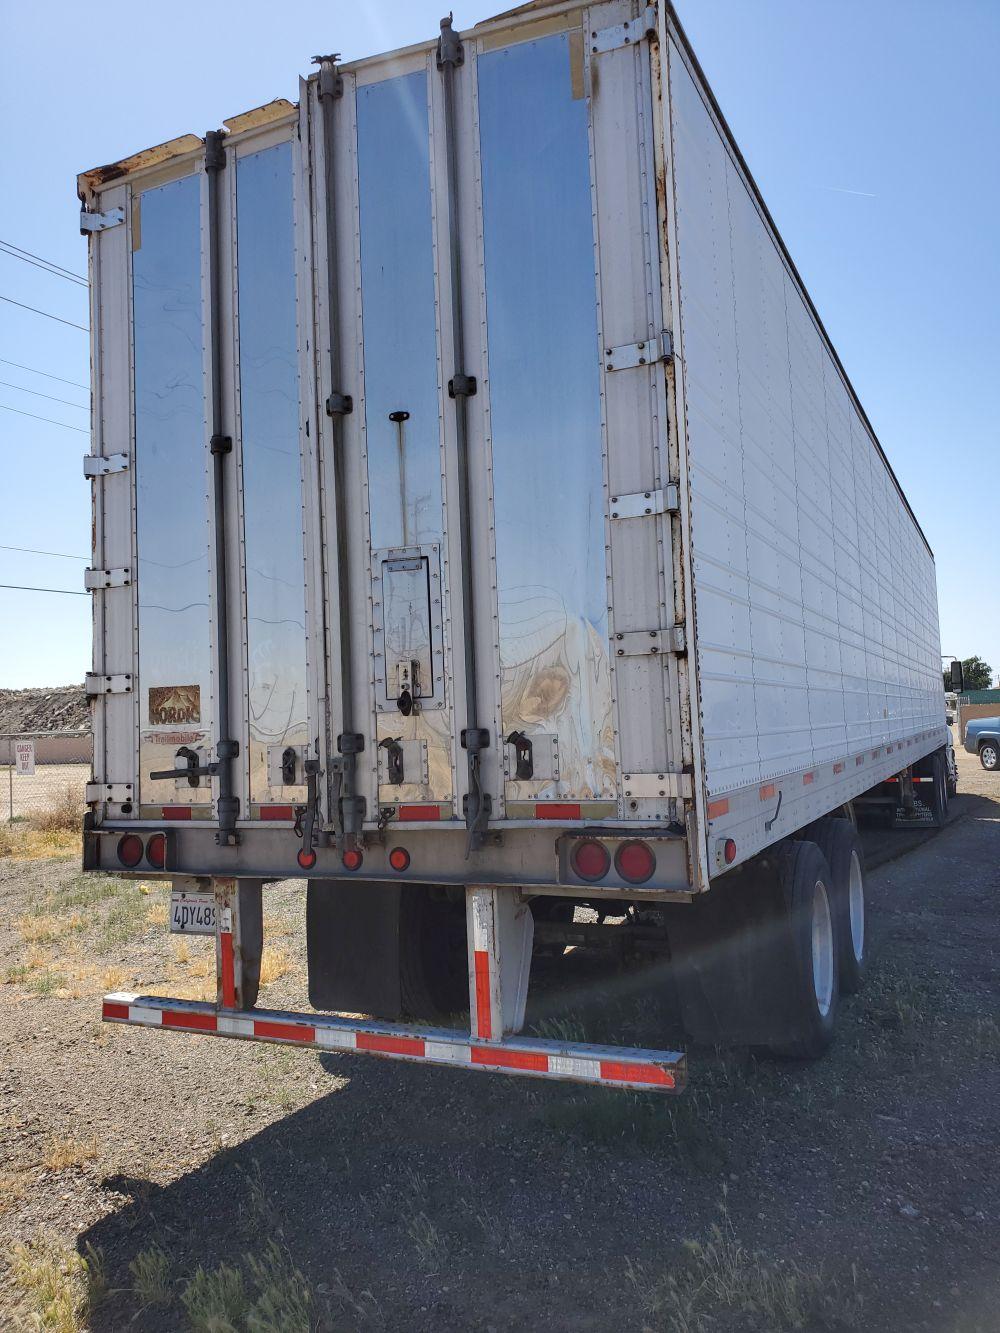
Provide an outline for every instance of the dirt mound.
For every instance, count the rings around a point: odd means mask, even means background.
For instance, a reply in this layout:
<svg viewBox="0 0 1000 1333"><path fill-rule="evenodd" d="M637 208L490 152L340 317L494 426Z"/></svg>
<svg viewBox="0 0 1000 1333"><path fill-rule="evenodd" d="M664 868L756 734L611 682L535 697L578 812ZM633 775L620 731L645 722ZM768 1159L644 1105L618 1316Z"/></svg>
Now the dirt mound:
<svg viewBox="0 0 1000 1333"><path fill-rule="evenodd" d="M0 733L61 731L66 730L86 732L91 728L90 713L83 685L16 690L0 689Z"/></svg>

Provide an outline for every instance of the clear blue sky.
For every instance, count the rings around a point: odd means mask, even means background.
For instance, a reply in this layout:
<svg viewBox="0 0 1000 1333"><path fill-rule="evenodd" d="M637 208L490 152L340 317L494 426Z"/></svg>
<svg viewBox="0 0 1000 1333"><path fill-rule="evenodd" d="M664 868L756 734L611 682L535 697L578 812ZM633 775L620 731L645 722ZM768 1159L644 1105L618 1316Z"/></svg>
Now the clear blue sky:
<svg viewBox="0 0 1000 1333"><path fill-rule="evenodd" d="M994 0L955 0L945 8L928 0L846 0L831 6L794 0L680 0L678 9L707 75L937 557L943 648L962 656L978 653L1000 670L1000 108L995 82L1000 56L1000 5ZM0 160L8 191L0 238L83 274L86 248L77 231L76 172L189 131L199 132L276 96L297 97L297 77L316 52L340 50L346 60L434 36L443 7L416 0L334 5L304 0L283 10L251 0L236 9L181 1L170 6L170 23L147 23L134 6L111 0L95 7L54 1L6 8L0 66L3 125ZM89 549L89 499L80 468L88 436L0 410L4 465L2 543L86 557ZM0 590L0 687L79 681L89 664L89 599ZM87 392L4 364L12 360L85 385L88 379L87 338L76 330L0 302L0 380L85 405ZM0 253L0 294L86 324L85 290ZM0 551L0 582L79 589L85 562ZM86 429L86 411L0 386L0 404ZM504 6L470 2L456 10L456 25L468 26Z"/></svg>

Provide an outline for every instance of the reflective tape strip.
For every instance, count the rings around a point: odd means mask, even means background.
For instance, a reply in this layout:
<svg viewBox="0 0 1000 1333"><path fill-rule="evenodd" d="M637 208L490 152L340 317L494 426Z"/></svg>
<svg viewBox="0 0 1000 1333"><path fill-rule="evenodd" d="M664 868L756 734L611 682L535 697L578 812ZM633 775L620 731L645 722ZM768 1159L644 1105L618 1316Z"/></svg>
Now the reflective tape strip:
<svg viewBox="0 0 1000 1333"><path fill-rule="evenodd" d="M727 799L721 799L709 803L707 812L709 819L717 818L728 814L729 810L729 803Z"/></svg>
<svg viewBox="0 0 1000 1333"><path fill-rule="evenodd" d="M428 1040L425 1043L425 1058L431 1061L452 1063L471 1064L471 1043L450 1043Z"/></svg>
<svg viewBox="0 0 1000 1333"><path fill-rule="evenodd" d="M472 1041L467 1034L434 1029L427 1032L320 1015L301 1015L291 1012L265 1011L230 1012L207 1003L113 993L103 998L104 1021L135 1024L183 1032L286 1043L393 1058L609 1085L677 1091L685 1084L685 1058L683 1053L604 1047L512 1037L495 1042Z"/></svg>
<svg viewBox="0 0 1000 1333"><path fill-rule="evenodd" d="M422 1058L425 1054L425 1042L418 1038L388 1036L363 1032L358 1032L356 1036L356 1049L387 1054L406 1055Z"/></svg>
<svg viewBox="0 0 1000 1333"><path fill-rule="evenodd" d="M144 1025L160 1027L163 1023L163 1012L137 1006L129 1008L128 1022Z"/></svg>
<svg viewBox="0 0 1000 1333"><path fill-rule="evenodd" d="M217 1023L217 1030L221 1035L252 1038L254 1034L254 1023L252 1017L233 1014L219 1013Z"/></svg>
<svg viewBox="0 0 1000 1333"><path fill-rule="evenodd" d="M164 1010L161 1019L161 1026L175 1028L209 1032L217 1032L217 1015L213 1013L182 1011Z"/></svg>
<svg viewBox="0 0 1000 1333"><path fill-rule="evenodd" d="M529 1071L548 1072L549 1066L549 1056L531 1052L506 1049L499 1046L475 1046L471 1047L471 1059L473 1064Z"/></svg>
<svg viewBox="0 0 1000 1333"><path fill-rule="evenodd" d="M254 1036L268 1039L311 1043L315 1041L315 1028L306 1024L254 1019Z"/></svg>
<svg viewBox="0 0 1000 1333"><path fill-rule="evenodd" d="M356 1048L356 1033L337 1028L325 1027L316 1027L316 1041L319 1046L332 1049L348 1049L352 1050Z"/></svg>
<svg viewBox="0 0 1000 1333"><path fill-rule="evenodd" d="M230 1009L234 1008L236 1003L234 950L232 933L228 931L222 931L219 936L221 960L221 975L222 1001L225 1008Z"/></svg>
<svg viewBox="0 0 1000 1333"><path fill-rule="evenodd" d="M537 802L535 806L534 813L536 819L545 820L578 820L582 818L582 806L578 803Z"/></svg>
<svg viewBox="0 0 1000 1333"><path fill-rule="evenodd" d="M485 950L476 950L474 956L476 1003L477 1035L488 1041L492 1036L492 1027L490 997L489 955Z"/></svg>
<svg viewBox="0 0 1000 1333"><path fill-rule="evenodd" d="M669 1071L657 1065L647 1064L633 1064L611 1061L602 1061L600 1066L601 1078L608 1081L637 1082L670 1087L674 1087L674 1077Z"/></svg>

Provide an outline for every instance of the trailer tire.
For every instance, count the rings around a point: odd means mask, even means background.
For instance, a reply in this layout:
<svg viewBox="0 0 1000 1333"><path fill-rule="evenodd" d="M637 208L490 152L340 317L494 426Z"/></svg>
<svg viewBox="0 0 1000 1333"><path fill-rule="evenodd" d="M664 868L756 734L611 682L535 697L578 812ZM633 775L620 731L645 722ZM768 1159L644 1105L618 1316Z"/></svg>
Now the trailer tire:
<svg viewBox="0 0 1000 1333"><path fill-rule="evenodd" d="M841 995L857 994L863 984L867 963L865 921L865 878L863 848L855 828L848 819L830 818L819 822L815 830L815 841L823 853L830 869L831 904L838 949L838 972Z"/></svg>
<svg viewBox="0 0 1000 1333"><path fill-rule="evenodd" d="M830 891L831 873L820 847L812 841L791 841L781 848L776 856L780 907L771 920L771 938L764 943L758 962L762 987L770 990L775 1035L766 1042L766 1049L774 1056L812 1061L822 1055L833 1040L839 999L838 943Z"/></svg>
<svg viewBox="0 0 1000 1333"><path fill-rule="evenodd" d="M812 841L787 841L718 879L708 893L689 905L670 909L666 915L674 979L685 1031L691 1040L711 1045L745 1046L783 1057L813 1059L822 1054L832 1041L839 993L836 935L829 888L833 878L821 849ZM813 915L821 916L817 951L813 949Z"/></svg>
<svg viewBox="0 0 1000 1333"><path fill-rule="evenodd" d="M399 974L401 1005L405 1017L439 1023L451 1020L454 1015L468 1009L469 993L465 898L453 901L444 889L425 885L403 886L400 899Z"/></svg>

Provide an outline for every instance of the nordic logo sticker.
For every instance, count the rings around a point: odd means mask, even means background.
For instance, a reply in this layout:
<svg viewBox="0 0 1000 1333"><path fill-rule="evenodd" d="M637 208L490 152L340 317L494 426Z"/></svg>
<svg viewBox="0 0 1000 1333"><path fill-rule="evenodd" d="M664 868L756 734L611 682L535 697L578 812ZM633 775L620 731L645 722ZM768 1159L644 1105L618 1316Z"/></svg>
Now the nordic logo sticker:
<svg viewBox="0 0 1000 1333"><path fill-rule="evenodd" d="M149 714L149 724L154 726L199 723L201 719L200 708L200 685L186 685L150 687L148 692Z"/></svg>

